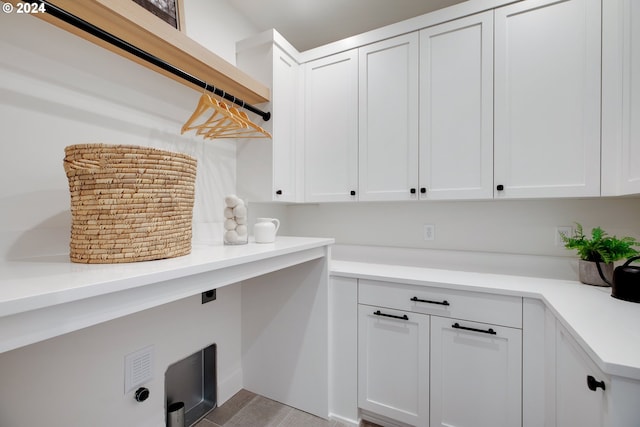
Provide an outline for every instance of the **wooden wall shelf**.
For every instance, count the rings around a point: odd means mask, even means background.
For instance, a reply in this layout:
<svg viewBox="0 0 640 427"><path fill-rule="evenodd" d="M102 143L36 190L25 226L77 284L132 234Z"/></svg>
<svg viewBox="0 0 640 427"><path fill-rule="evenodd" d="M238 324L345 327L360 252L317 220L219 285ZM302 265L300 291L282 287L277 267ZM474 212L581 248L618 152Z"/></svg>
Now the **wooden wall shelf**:
<svg viewBox="0 0 640 427"><path fill-rule="evenodd" d="M220 57L199 44L131 0L48 0L54 5L151 54L184 71L241 99L250 104L257 104L269 101L270 93L268 88ZM201 88L126 52L46 13L38 13L32 15L94 43L201 92ZM8 0L15 5L21 1L15 0Z"/></svg>

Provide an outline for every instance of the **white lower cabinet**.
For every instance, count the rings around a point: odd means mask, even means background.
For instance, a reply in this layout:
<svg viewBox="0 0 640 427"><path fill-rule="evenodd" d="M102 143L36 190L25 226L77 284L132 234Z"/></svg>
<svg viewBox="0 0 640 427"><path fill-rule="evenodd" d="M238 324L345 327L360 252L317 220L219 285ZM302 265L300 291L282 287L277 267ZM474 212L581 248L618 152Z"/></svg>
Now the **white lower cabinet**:
<svg viewBox="0 0 640 427"><path fill-rule="evenodd" d="M358 403L365 416L381 416L383 421L390 420L413 426L472 427L516 427L522 424L522 298L375 281L360 279L358 289Z"/></svg>
<svg viewBox="0 0 640 427"><path fill-rule="evenodd" d="M548 304L542 300L468 290L453 289L427 281L415 285L379 280L334 277L331 298L335 320L331 325L332 345L332 415L355 425L360 417L388 427L627 427L640 426L640 380L604 372Z"/></svg>
<svg viewBox="0 0 640 427"><path fill-rule="evenodd" d="M360 408L385 417L415 426L427 426L429 413L428 402L429 372L429 316L425 315L359 304L358 331L358 400Z"/></svg>
<svg viewBox="0 0 640 427"><path fill-rule="evenodd" d="M556 427L568 426L593 427L601 427L606 425L607 392L610 387L609 379L601 372L567 332L562 327L558 327L556 339Z"/></svg>
<svg viewBox="0 0 640 427"><path fill-rule="evenodd" d="M430 427L508 427L521 425L521 390L522 330L441 317L431 316L431 336Z"/></svg>

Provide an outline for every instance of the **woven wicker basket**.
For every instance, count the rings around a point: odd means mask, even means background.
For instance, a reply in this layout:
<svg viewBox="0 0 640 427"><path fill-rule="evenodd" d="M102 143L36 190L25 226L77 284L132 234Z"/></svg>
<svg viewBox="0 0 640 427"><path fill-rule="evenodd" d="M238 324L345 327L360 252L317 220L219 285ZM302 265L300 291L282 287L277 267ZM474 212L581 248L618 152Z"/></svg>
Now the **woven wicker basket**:
<svg viewBox="0 0 640 427"><path fill-rule="evenodd" d="M189 254L191 250L192 220L195 187L196 159L186 155L152 148L126 145L82 144L65 147L64 167L70 187L72 220L70 250L71 261L81 263L116 263L142 261L176 257Z"/></svg>

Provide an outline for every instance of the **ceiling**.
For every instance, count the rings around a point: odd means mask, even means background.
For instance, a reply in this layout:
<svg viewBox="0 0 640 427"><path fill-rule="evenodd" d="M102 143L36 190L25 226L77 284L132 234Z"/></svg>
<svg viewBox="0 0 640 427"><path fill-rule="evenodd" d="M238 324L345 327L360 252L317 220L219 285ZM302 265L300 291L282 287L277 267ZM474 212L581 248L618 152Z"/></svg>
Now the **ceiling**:
<svg viewBox="0 0 640 427"><path fill-rule="evenodd" d="M387 25L465 1L466 0L227 0L231 5L262 31L274 28L298 50L303 51Z"/></svg>

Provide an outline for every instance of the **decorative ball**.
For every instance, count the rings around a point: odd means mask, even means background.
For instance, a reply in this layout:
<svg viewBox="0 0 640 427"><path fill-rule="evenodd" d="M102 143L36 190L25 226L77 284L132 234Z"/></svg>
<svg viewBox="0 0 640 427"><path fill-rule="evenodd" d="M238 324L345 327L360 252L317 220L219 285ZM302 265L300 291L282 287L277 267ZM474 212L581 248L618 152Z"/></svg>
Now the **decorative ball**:
<svg viewBox="0 0 640 427"><path fill-rule="evenodd" d="M224 236L225 240L226 241L230 243L234 243L238 241L238 233L234 230L230 230L226 232Z"/></svg>
<svg viewBox="0 0 640 427"><path fill-rule="evenodd" d="M247 235L247 232L248 230L246 225L238 225L235 230L237 232L238 236L243 237Z"/></svg>
<svg viewBox="0 0 640 427"><path fill-rule="evenodd" d="M246 217L247 215L247 208L243 205L238 204L237 206L233 208L233 213L235 217Z"/></svg>
<svg viewBox="0 0 640 427"><path fill-rule="evenodd" d="M238 224L237 223L234 219L227 219L224 223L224 228L227 230L235 230Z"/></svg>
<svg viewBox="0 0 640 427"><path fill-rule="evenodd" d="M240 199L235 195L229 195L225 197L225 203L227 207L233 208L238 205Z"/></svg>
<svg viewBox="0 0 640 427"><path fill-rule="evenodd" d="M233 210L233 208L227 207L224 210L224 217L229 219L234 217Z"/></svg>

